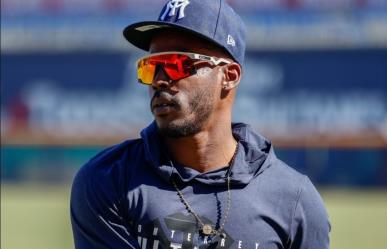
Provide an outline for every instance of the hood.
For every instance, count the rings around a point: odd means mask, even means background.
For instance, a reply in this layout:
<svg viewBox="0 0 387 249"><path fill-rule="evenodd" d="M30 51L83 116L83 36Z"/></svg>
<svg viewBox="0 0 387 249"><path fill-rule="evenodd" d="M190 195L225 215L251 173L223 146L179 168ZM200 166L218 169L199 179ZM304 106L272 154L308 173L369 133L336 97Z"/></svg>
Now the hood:
<svg viewBox="0 0 387 249"><path fill-rule="evenodd" d="M270 141L253 131L250 126L242 123L234 123L232 126L232 131L239 144L237 153L235 157L234 162L231 168L231 183L234 185L247 185L253 178L257 176L270 166L276 158ZM195 180L208 185L222 185L226 184L226 173L229 166L212 171L204 173L199 172L191 168L175 164L170 160L163 143L162 139L157 130L157 124L153 122L141 132L141 138L143 139L145 152L145 159L152 169L166 181L170 182L171 177L177 181L187 182Z"/></svg>

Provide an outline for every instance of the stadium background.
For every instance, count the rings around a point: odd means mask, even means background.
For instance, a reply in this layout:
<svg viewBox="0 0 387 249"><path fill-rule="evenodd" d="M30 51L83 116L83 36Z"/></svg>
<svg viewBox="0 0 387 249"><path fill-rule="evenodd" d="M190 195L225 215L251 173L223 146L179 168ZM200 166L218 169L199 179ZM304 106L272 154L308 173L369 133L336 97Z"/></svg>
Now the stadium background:
<svg viewBox="0 0 387 249"><path fill-rule="evenodd" d="M333 249L381 248L385 246L387 211L387 0L235 0L229 1L242 16L248 27L248 46L245 72L234 111L234 120L247 122L264 135L272 139L279 157L311 178L318 188L326 202L333 228L331 235ZM101 149L129 138L136 137L140 129L153 120L148 110L147 89L136 84L134 62L143 52L136 50L124 41L121 34L123 27L132 22L156 17L163 0L1 0L1 248L11 249L22 248L72 248L68 201L71 181L77 169Z"/></svg>

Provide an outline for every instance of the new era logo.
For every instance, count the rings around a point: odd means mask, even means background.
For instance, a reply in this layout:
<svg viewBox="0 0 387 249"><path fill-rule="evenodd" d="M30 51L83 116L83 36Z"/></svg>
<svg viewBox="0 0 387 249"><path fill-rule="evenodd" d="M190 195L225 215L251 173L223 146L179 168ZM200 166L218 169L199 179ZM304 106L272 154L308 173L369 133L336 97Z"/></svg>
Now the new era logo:
<svg viewBox="0 0 387 249"><path fill-rule="evenodd" d="M227 42L227 44L233 46L233 48L236 44L235 40L234 39L231 35L228 35Z"/></svg>
<svg viewBox="0 0 387 249"><path fill-rule="evenodd" d="M177 10L179 10L179 14L178 19L184 18L185 16L185 10L186 6L190 4L189 0L170 0L167 4L164 12L161 16L159 20L164 21L168 14L169 17L176 15Z"/></svg>

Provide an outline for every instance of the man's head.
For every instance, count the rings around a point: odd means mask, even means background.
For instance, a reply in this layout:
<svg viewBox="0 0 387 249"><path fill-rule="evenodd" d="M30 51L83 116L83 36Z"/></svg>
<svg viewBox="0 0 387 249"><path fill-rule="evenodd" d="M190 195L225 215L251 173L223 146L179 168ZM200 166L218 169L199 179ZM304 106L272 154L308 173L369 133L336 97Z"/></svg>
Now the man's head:
<svg viewBox="0 0 387 249"><path fill-rule="evenodd" d="M167 137L187 137L225 122L231 123L231 112L236 86L240 83L241 73L241 67L244 57L244 27L240 19L226 3L221 0L171 0L166 4L161 13L158 21L137 23L127 27L124 32L125 37L133 44L150 52L149 56L139 61L138 65L139 79L143 83L150 85L149 91L151 96L151 109L160 130Z"/></svg>
<svg viewBox="0 0 387 249"><path fill-rule="evenodd" d="M193 69L193 74L178 80L171 80L163 66L156 67L155 76L149 89L151 100L151 109L160 130L165 135L171 137L183 137L193 135L197 133L207 126L211 125L215 122L222 122L222 115L228 115L231 110L236 86L239 84L241 75L241 68L239 64L233 61L226 51L219 49L213 49L213 45L202 39L180 31L169 30L155 36L151 43L150 51L151 55L157 53L163 52L178 51L210 56L225 62L215 65L212 61L204 60L187 60L187 67Z"/></svg>

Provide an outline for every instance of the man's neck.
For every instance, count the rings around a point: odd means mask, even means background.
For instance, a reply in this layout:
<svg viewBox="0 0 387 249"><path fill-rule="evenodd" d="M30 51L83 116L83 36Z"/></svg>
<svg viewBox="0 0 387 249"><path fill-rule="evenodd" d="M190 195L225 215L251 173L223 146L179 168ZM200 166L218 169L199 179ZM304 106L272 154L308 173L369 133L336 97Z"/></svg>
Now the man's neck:
<svg viewBox="0 0 387 249"><path fill-rule="evenodd" d="M164 139L173 160L179 164L192 168L200 172L206 172L215 170L227 166L235 153L237 143L232 134L231 126L230 126L218 129L214 129L211 131L202 131L192 136L181 138L166 138Z"/></svg>

